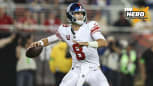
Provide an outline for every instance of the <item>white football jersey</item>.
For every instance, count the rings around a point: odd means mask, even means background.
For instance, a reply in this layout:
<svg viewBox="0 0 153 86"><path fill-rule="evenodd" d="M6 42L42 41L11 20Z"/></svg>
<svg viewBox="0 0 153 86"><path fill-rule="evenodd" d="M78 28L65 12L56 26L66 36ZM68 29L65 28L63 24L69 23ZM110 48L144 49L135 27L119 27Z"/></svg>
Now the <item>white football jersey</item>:
<svg viewBox="0 0 153 86"><path fill-rule="evenodd" d="M78 42L89 42L94 41L98 39L104 39L104 37L101 33L100 27L98 26L97 22L93 21L91 21L89 22L84 24L80 27L78 31L73 31L71 25L61 25L57 31L57 36L61 39L65 41L68 45L70 49L70 52L72 56L72 64L75 63L86 62L93 63L97 65L99 65L99 58L97 50L97 48L95 48L87 46L79 47L78 44L76 44L73 40L77 41Z"/></svg>

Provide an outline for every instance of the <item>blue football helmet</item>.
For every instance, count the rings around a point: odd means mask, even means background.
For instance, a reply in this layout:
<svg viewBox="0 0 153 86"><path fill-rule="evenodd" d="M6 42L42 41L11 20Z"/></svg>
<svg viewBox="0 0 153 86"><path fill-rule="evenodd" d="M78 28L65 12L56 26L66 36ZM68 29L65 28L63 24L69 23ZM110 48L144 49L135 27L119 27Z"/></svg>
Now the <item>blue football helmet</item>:
<svg viewBox="0 0 153 86"><path fill-rule="evenodd" d="M79 3L71 3L67 8L67 10L66 15L68 19L71 23L75 23L81 25L87 21L86 11L83 6ZM75 11L76 12L82 12L83 14L83 20L77 20L74 16Z"/></svg>

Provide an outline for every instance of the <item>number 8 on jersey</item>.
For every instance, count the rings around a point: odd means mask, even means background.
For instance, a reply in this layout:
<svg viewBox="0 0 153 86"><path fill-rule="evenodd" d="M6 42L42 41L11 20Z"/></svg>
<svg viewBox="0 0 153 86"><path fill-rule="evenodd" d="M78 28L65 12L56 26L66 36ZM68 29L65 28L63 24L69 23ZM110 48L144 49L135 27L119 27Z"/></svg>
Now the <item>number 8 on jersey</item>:
<svg viewBox="0 0 153 86"><path fill-rule="evenodd" d="M79 60L84 60L85 59L85 55L83 51L82 52L82 47L79 46L79 44L73 44L72 46L74 51L76 55L76 58Z"/></svg>

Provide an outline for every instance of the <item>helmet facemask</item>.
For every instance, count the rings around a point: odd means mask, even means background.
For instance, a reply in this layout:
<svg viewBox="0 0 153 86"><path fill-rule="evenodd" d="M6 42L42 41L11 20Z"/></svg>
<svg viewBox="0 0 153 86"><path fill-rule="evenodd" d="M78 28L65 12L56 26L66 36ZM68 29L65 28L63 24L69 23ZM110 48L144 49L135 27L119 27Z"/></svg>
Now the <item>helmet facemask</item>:
<svg viewBox="0 0 153 86"><path fill-rule="evenodd" d="M82 24L87 21L85 21L86 19L85 12L79 11L75 12L74 11L72 16L74 20L73 23L75 23L79 25L83 25ZM75 13L81 13L82 15L83 16L77 15L79 16L75 16Z"/></svg>

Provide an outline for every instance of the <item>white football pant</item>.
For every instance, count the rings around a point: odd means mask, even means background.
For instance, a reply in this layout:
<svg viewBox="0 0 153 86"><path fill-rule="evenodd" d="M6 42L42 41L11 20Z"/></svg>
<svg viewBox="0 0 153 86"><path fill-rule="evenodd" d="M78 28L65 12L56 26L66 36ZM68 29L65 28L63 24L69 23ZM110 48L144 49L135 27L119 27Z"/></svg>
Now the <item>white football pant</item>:
<svg viewBox="0 0 153 86"><path fill-rule="evenodd" d="M60 86L83 86L83 83L86 82L91 86L109 86L108 82L101 70L97 65L97 67L92 65L93 66L89 65L91 66L87 65L82 65L81 63L81 66L77 66L75 64L75 66L73 65L71 69L65 76L60 84Z"/></svg>

